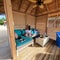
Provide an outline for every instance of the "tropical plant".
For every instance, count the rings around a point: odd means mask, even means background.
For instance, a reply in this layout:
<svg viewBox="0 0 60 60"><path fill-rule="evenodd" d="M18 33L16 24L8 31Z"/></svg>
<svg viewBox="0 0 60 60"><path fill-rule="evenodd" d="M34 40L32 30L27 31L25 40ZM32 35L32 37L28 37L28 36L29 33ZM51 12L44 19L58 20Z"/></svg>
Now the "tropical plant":
<svg viewBox="0 0 60 60"><path fill-rule="evenodd" d="M1 19L0 20L0 25L3 25L5 20L7 19L3 18Z"/></svg>

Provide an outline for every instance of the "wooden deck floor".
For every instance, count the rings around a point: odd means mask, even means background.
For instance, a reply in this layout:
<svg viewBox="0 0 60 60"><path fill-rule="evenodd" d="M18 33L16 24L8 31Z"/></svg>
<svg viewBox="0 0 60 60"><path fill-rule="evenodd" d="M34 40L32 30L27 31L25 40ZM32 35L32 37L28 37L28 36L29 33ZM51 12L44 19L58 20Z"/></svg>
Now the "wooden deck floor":
<svg viewBox="0 0 60 60"><path fill-rule="evenodd" d="M41 46L36 44L34 47L30 46L19 52L18 60L60 60L60 48L56 46L55 41L54 40L50 40L45 46L46 47L41 47Z"/></svg>
<svg viewBox="0 0 60 60"><path fill-rule="evenodd" d="M0 60L11 60L11 54L10 49L9 40L7 32L7 27L5 26L0 26Z"/></svg>

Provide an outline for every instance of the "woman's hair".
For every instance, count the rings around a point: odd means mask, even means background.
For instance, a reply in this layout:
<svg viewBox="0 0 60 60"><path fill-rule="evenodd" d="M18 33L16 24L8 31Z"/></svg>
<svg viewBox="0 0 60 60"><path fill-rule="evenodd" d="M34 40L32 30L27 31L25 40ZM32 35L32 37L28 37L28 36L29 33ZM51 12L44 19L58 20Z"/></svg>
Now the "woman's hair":
<svg viewBox="0 0 60 60"><path fill-rule="evenodd" d="M30 31L31 28L29 24L28 28Z"/></svg>
<svg viewBox="0 0 60 60"><path fill-rule="evenodd" d="M31 30L29 29L31 28L30 25L27 24L25 29Z"/></svg>
<svg viewBox="0 0 60 60"><path fill-rule="evenodd" d="M26 29L28 29L28 23L25 28Z"/></svg>

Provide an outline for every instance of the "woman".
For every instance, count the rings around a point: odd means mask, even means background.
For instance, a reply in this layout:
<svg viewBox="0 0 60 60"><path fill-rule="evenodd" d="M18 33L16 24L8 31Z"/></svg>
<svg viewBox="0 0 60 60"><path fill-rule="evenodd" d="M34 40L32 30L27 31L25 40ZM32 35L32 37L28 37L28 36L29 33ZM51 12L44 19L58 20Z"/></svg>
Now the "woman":
<svg viewBox="0 0 60 60"><path fill-rule="evenodd" d="M30 25L26 25L26 31L25 29L26 34L24 35L29 36L31 37L32 33L31 35Z"/></svg>

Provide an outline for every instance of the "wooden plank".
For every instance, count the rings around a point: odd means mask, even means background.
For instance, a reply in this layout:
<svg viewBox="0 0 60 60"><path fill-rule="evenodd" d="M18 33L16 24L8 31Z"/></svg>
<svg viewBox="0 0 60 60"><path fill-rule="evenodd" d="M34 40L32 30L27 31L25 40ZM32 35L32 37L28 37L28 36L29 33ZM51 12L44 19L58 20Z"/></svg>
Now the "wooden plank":
<svg viewBox="0 0 60 60"><path fill-rule="evenodd" d="M26 22L28 23L25 23L31 26L31 28L35 28L35 17L30 15L27 15L27 21Z"/></svg>
<svg viewBox="0 0 60 60"><path fill-rule="evenodd" d="M40 14L42 14L42 10L38 7L37 13L38 12L37 15L38 16ZM39 10L40 11L38 11L38 10Z"/></svg>
<svg viewBox="0 0 60 60"><path fill-rule="evenodd" d="M58 2L59 1L55 0L56 4L56 9L58 10L59 9L58 6Z"/></svg>
<svg viewBox="0 0 60 60"><path fill-rule="evenodd" d="M47 35L47 26L48 20L48 16L47 14L46 21L46 29L45 27L46 30L45 31Z"/></svg>
<svg viewBox="0 0 60 60"><path fill-rule="evenodd" d="M27 12L30 7L31 4L30 1L25 11L25 14Z"/></svg>
<svg viewBox="0 0 60 60"><path fill-rule="evenodd" d="M0 6L3 6L3 2L1 3L0 1Z"/></svg>
<svg viewBox="0 0 60 60"><path fill-rule="evenodd" d="M35 30L36 28L37 17L35 17Z"/></svg>
<svg viewBox="0 0 60 60"><path fill-rule="evenodd" d="M37 12L38 8L36 6L35 12L35 30L36 28L37 17L36 16L37 16Z"/></svg>
<svg viewBox="0 0 60 60"><path fill-rule="evenodd" d="M12 12L11 0L4 0L4 7L6 15L7 20L7 24L9 33L9 38L11 50L11 54L13 59L14 60L17 58L16 49L15 39L14 34L14 24Z"/></svg>
<svg viewBox="0 0 60 60"><path fill-rule="evenodd" d="M40 32L41 34L46 33L47 33L47 15L42 15L44 16L37 17L36 27Z"/></svg>
<svg viewBox="0 0 60 60"><path fill-rule="evenodd" d="M49 13L48 5L47 4L45 5L48 13Z"/></svg>
<svg viewBox="0 0 60 60"><path fill-rule="evenodd" d="M30 14L33 12L34 8L32 8L32 11L31 9Z"/></svg>
<svg viewBox="0 0 60 60"><path fill-rule="evenodd" d="M27 14L25 14L25 27L27 23Z"/></svg>
<svg viewBox="0 0 60 60"><path fill-rule="evenodd" d="M15 10L13 8L13 11L21 13L25 13L24 12ZM26 14L33 16L35 16L29 13Z"/></svg>
<svg viewBox="0 0 60 60"><path fill-rule="evenodd" d="M53 10L49 11L49 15L50 14L58 13L60 10L60 9L58 10ZM38 15L37 17L48 14L48 12L47 11L43 12L43 13Z"/></svg>
<svg viewBox="0 0 60 60"><path fill-rule="evenodd" d="M21 8L21 7L23 0L20 0L18 8L19 11Z"/></svg>

